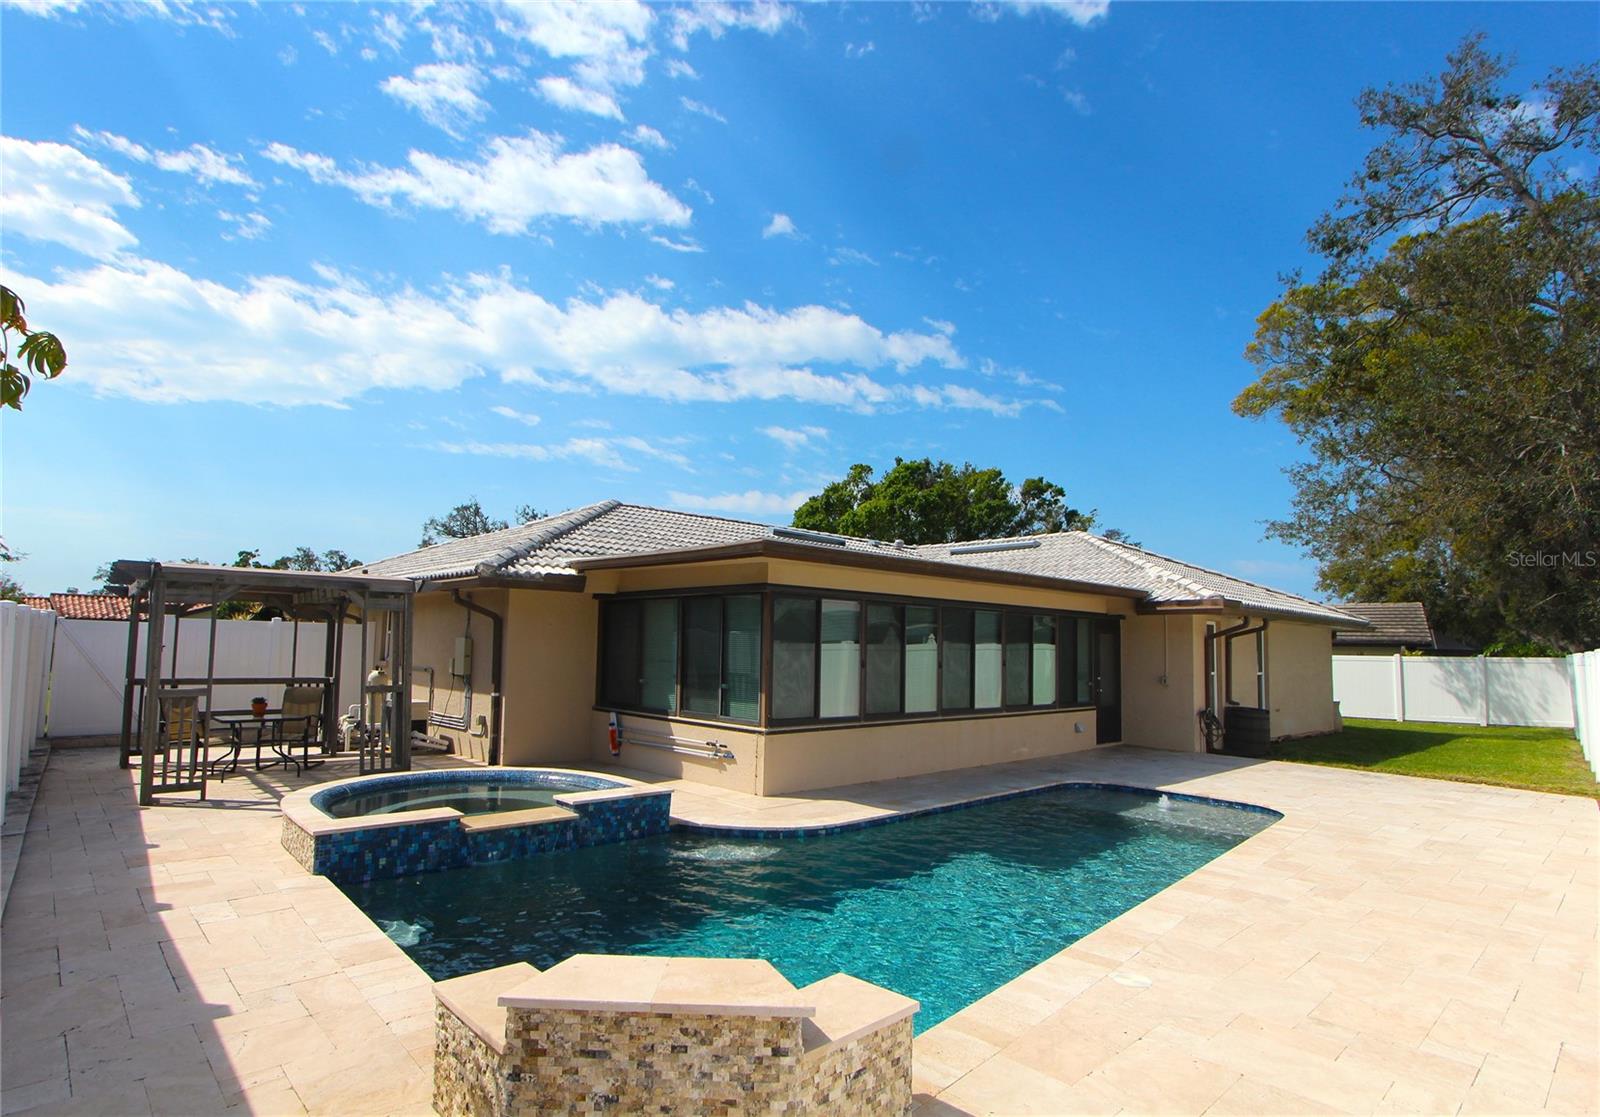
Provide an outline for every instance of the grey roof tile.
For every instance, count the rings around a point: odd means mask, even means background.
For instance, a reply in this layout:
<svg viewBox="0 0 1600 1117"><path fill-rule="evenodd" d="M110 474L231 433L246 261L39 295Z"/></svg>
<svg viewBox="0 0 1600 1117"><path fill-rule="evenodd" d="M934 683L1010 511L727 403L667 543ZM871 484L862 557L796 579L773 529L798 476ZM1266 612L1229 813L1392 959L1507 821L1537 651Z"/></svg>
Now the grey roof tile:
<svg viewBox="0 0 1600 1117"><path fill-rule="evenodd" d="M964 551L962 543L912 546L848 537L796 533L764 524L607 500L485 535L445 542L364 566L371 573L433 580L478 574L531 580L575 573L573 564L583 559L648 554L770 540L816 549L819 560L840 549L1095 585L1137 593L1156 603L1218 603L1323 621L1352 621L1350 615L1316 602L1082 532L1032 536L1013 549ZM988 540L981 545L991 547L1008 541Z"/></svg>
<svg viewBox="0 0 1600 1117"><path fill-rule="evenodd" d="M1334 639L1340 644L1389 645L1395 644L1417 647L1434 647L1437 641L1422 602L1380 602L1376 603L1348 603L1340 606L1341 611L1368 621L1370 628L1355 630L1335 630Z"/></svg>

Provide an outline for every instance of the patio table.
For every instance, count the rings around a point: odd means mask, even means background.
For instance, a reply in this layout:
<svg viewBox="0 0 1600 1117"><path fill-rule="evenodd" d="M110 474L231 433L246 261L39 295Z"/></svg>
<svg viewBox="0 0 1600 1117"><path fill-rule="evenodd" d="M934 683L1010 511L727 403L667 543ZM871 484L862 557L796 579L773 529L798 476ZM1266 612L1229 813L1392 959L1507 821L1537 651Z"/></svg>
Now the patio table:
<svg viewBox="0 0 1600 1117"><path fill-rule="evenodd" d="M258 715L252 712L211 714L208 720L211 726L227 734L229 741L229 754L209 763L208 770L219 779L225 778L223 773L236 772L244 748L253 746L255 751L255 767L258 771L281 765L294 765L298 776L303 770L302 762L284 747L283 732L285 723L304 721L304 715L285 716L281 710ZM276 756L266 760L262 759L262 747L269 747Z"/></svg>

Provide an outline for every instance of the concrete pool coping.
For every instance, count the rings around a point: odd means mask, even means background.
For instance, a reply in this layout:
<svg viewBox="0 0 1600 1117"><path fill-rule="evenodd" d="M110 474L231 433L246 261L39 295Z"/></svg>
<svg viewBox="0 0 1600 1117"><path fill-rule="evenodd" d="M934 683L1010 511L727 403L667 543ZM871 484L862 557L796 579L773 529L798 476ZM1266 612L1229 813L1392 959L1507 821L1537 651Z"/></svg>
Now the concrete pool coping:
<svg viewBox="0 0 1600 1117"><path fill-rule="evenodd" d="M924 1033L913 1044L919 1114L1015 1112L1594 1112L1600 1075L1600 949L1597 945L1600 815L1593 800L1330 768L1118 748L992 770L968 770L765 802L714 788L670 782L676 816L733 823L858 818L1034 779L1119 783L1271 806L1285 818ZM113 753L74 749L52 759L27 835L3 933L6 1111L49 1113L431 1113L433 983L328 880L307 875L277 843L276 797L330 773L260 773L214 786L208 804L184 796L141 810Z"/></svg>
<svg viewBox="0 0 1600 1117"><path fill-rule="evenodd" d="M313 800L337 786L341 790L349 788L358 793L365 787L415 774L418 769L410 773L388 772L341 778L305 787L285 795L278 805L284 818L312 837L460 819L469 829L487 830L519 824L509 817L549 808L518 808L514 810L467 815L453 807L434 807L417 810L338 818L325 813ZM496 768L460 766L435 771L535 772L592 778L598 776L625 785L620 787L558 792L553 797L557 806L609 801L659 793L661 788L650 786L633 777L593 770L539 766ZM556 816L541 816L540 821L554 821ZM475 820L468 827L467 819Z"/></svg>

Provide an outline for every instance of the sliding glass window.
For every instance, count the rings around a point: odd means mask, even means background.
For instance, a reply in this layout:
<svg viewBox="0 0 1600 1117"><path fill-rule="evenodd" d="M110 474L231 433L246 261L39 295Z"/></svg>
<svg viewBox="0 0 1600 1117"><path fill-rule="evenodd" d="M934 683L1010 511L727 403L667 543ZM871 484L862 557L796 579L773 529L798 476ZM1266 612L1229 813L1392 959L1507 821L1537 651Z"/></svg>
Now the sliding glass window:
<svg viewBox="0 0 1600 1117"><path fill-rule="evenodd" d="M903 610L901 606L875 603L867 605L865 662L866 682L865 711L868 716L901 713L904 655Z"/></svg>
<svg viewBox="0 0 1600 1117"><path fill-rule="evenodd" d="M760 683L760 596L711 596L608 601L603 606L600 702L608 706L668 714L682 713L724 717L753 722L759 719Z"/></svg>
<svg viewBox="0 0 1600 1117"><path fill-rule="evenodd" d="M1035 707L1046 707L1055 705L1057 700L1057 648L1056 617L1036 614L1032 617L1031 690L1031 705Z"/></svg>
<svg viewBox="0 0 1600 1117"><path fill-rule="evenodd" d="M724 598L722 715L735 720L754 722L760 717L762 638L762 601L759 595L743 595Z"/></svg>
<svg viewBox="0 0 1600 1117"><path fill-rule="evenodd" d="M904 670L904 713L935 713L938 708L938 684L939 652L937 614L932 606L907 605L904 610L905 665Z"/></svg>
<svg viewBox="0 0 1600 1117"><path fill-rule="evenodd" d="M818 642L818 601L814 599L777 596L773 600L772 692L772 716L774 720L813 719L816 715Z"/></svg>
<svg viewBox="0 0 1600 1117"><path fill-rule="evenodd" d="M858 601L825 599L820 602L819 715L823 719L860 716L860 682L861 666L860 621L861 607Z"/></svg>
<svg viewBox="0 0 1600 1117"><path fill-rule="evenodd" d="M945 711L963 711L973 709L973 659L974 613L970 608L946 607L941 610L944 661L941 685L941 705Z"/></svg>
<svg viewBox="0 0 1600 1117"><path fill-rule="evenodd" d="M980 710L1001 708L1002 703L1002 673L1003 655L1002 632L1002 614L978 609L974 614L974 684L973 707Z"/></svg>

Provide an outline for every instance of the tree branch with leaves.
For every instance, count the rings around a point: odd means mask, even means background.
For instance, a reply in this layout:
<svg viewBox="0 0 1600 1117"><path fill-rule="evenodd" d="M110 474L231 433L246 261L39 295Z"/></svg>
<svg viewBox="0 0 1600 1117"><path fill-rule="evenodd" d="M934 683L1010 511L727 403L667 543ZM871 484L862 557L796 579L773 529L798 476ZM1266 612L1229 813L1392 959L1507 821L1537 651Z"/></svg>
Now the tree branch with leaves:
<svg viewBox="0 0 1600 1117"><path fill-rule="evenodd" d="M31 330L25 316L25 303L10 287L0 286L0 405L20 411L34 379L55 379L67 368L67 355L63 344L54 333Z"/></svg>

